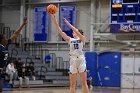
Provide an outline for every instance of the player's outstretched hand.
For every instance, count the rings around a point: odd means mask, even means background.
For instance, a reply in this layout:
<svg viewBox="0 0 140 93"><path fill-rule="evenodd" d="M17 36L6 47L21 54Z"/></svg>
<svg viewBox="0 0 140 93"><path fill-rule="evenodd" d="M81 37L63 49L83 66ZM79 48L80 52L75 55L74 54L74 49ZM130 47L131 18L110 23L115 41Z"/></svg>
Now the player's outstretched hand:
<svg viewBox="0 0 140 93"><path fill-rule="evenodd" d="M63 18L65 23L69 23L66 18Z"/></svg>
<svg viewBox="0 0 140 93"><path fill-rule="evenodd" d="M27 17L24 17L23 23L26 24L27 24Z"/></svg>

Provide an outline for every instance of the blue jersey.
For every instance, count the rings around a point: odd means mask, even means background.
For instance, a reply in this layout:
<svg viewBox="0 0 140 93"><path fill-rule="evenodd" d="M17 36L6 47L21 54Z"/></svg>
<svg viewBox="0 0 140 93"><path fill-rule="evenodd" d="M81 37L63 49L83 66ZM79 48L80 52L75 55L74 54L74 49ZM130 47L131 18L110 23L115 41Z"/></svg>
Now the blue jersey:
<svg viewBox="0 0 140 93"><path fill-rule="evenodd" d="M0 46L0 68L4 68L4 65L5 67L7 62L8 56L8 46L11 42L11 40L8 40L8 44L5 46L4 47L1 43Z"/></svg>
<svg viewBox="0 0 140 93"><path fill-rule="evenodd" d="M89 72L87 72L87 79L91 78L91 73Z"/></svg>

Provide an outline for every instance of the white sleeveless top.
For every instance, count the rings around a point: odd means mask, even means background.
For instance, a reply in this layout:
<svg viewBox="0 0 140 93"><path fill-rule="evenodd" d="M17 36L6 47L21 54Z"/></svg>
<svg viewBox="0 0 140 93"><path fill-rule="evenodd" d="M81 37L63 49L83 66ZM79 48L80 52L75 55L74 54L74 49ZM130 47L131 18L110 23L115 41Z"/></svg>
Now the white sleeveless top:
<svg viewBox="0 0 140 93"><path fill-rule="evenodd" d="M83 50L84 43L79 39L81 38L76 39L74 38L70 38L69 44L70 46L70 50L69 54L72 56L77 56L84 55Z"/></svg>

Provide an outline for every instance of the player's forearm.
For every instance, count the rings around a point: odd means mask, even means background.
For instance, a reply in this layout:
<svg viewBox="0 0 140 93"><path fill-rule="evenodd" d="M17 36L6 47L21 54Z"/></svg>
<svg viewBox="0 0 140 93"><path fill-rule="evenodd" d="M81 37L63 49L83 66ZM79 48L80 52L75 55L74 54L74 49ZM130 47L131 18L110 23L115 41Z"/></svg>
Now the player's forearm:
<svg viewBox="0 0 140 93"><path fill-rule="evenodd" d="M24 17L24 19L22 25L16 30L14 34L18 35L18 33L19 35L25 25L27 24L27 17Z"/></svg>
<svg viewBox="0 0 140 93"><path fill-rule="evenodd" d="M72 25L64 18L65 23L74 31L83 42L87 41L86 40L85 36L84 36L79 32L77 28L76 28Z"/></svg>
<svg viewBox="0 0 140 93"><path fill-rule="evenodd" d="M59 26L57 26L57 30L59 34L63 37L64 40L69 41L68 36L63 32Z"/></svg>
<svg viewBox="0 0 140 93"><path fill-rule="evenodd" d="M77 28L76 28L72 25L65 19L64 19L66 23L73 31L77 30Z"/></svg>
<svg viewBox="0 0 140 93"><path fill-rule="evenodd" d="M23 23L14 33L10 38L12 42L13 41L18 37L18 36L22 30L25 25L25 23Z"/></svg>
<svg viewBox="0 0 140 93"><path fill-rule="evenodd" d="M23 23L15 32L14 34L20 34L20 33L25 25L27 24Z"/></svg>
<svg viewBox="0 0 140 93"><path fill-rule="evenodd" d="M83 42L86 42L86 37L79 32L78 29L77 30L73 30Z"/></svg>
<svg viewBox="0 0 140 93"><path fill-rule="evenodd" d="M56 19L54 17L53 20L57 30L62 37L63 35L63 33Z"/></svg>
<svg viewBox="0 0 140 93"><path fill-rule="evenodd" d="M53 20L57 30L60 34L60 35L64 35L62 33L62 31L60 27L56 18L54 17L56 16L51 15L52 19Z"/></svg>
<svg viewBox="0 0 140 93"><path fill-rule="evenodd" d="M16 30L15 34L20 34L20 33L25 25L27 24L27 17L24 17L24 19L22 25Z"/></svg>
<svg viewBox="0 0 140 93"><path fill-rule="evenodd" d="M58 33L62 36L64 40L69 41L69 37L62 31L55 17L56 16L51 15L52 18L57 29Z"/></svg>

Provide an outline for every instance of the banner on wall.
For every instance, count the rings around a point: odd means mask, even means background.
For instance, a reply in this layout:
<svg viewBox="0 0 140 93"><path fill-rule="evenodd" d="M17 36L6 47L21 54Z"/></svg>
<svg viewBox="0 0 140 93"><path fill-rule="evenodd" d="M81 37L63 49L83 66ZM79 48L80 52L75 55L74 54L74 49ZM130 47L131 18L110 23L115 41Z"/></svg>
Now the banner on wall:
<svg viewBox="0 0 140 93"><path fill-rule="evenodd" d="M64 31L68 36L73 37L72 32L72 31L66 24L63 19L64 18L66 18L74 27L76 24L76 6L72 5L73 6L60 6L60 25L62 29L63 33Z"/></svg>
<svg viewBox="0 0 140 93"><path fill-rule="evenodd" d="M131 33L136 32L140 32L140 24L111 24L110 27L111 32L116 33L130 32Z"/></svg>
<svg viewBox="0 0 140 93"><path fill-rule="evenodd" d="M44 42L48 41L48 37L47 39L48 35L47 37L48 33L48 15L46 11L46 7L35 7L34 10L34 41L37 42Z"/></svg>

